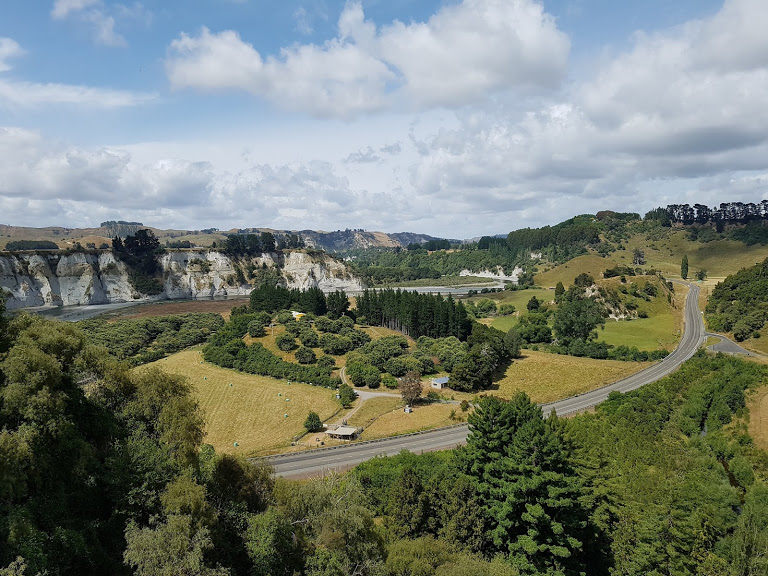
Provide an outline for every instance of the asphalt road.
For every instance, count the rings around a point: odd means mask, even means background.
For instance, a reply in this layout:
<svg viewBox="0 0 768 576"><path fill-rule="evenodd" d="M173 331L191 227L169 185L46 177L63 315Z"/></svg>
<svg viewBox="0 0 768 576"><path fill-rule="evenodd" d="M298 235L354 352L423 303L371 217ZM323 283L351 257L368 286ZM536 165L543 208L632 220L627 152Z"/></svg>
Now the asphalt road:
<svg viewBox="0 0 768 576"><path fill-rule="evenodd" d="M323 449L273 456L270 460L277 476L290 477L307 477L319 475L332 470L345 470L378 455L394 455L405 449L417 453L451 448L465 443L468 430L467 424L454 427L410 435ZM690 290L686 300L684 316L685 326L681 340L675 351L658 363L629 377L593 391L542 406L545 415L550 413L553 408L561 415L577 412L594 406L604 401L612 391L627 392L660 379L673 372L684 362L693 356L705 339L705 330L702 314L698 308L699 289L696 285L688 284Z"/></svg>

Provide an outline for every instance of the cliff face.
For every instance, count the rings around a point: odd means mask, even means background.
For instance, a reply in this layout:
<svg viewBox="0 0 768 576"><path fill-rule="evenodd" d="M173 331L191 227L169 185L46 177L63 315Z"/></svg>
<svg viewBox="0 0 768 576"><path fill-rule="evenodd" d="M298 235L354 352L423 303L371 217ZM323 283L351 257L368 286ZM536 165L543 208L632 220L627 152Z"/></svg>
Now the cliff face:
<svg viewBox="0 0 768 576"><path fill-rule="evenodd" d="M155 296L146 296L136 293L129 282L127 267L110 253L90 254L83 253L63 254L44 253L0 256L0 285L8 295L6 305L9 310L27 307L102 304L117 302L196 298L249 294L251 285L237 281L237 268L245 273L248 267L277 267L286 286L292 288L318 287L326 291L343 290L359 290L363 288L359 279L353 276L343 264L325 255L314 255L298 252L283 254L265 254L247 261L235 261L220 252L186 251L165 253L160 260L163 276L164 292Z"/></svg>

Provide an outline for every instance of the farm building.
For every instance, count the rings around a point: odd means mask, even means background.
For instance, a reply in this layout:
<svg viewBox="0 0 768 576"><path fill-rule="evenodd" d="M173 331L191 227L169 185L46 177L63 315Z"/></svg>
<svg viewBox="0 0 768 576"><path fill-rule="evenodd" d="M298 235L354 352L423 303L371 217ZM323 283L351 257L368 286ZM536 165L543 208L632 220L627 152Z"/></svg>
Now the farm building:
<svg viewBox="0 0 768 576"><path fill-rule="evenodd" d="M340 426L333 430L328 430L327 435L333 438L348 440L354 439L356 437L358 430L357 428L348 426Z"/></svg>
<svg viewBox="0 0 768 576"><path fill-rule="evenodd" d="M431 381L431 387L437 389L442 389L447 386L449 379L449 377L441 377L439 378L433 378Z"/></svg>
<svg viewBox="0 0 768 576"><path fill-rule="evenodd" d="M301 312L295 311L291 311L292 314L294 319L297 321L299 320L307 314Z"/></svg>

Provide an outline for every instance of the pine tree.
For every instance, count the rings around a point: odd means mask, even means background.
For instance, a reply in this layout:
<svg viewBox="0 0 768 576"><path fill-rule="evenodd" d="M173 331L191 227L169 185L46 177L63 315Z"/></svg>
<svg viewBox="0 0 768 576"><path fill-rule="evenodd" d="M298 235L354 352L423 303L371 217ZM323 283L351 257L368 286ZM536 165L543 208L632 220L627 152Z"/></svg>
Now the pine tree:
<svg viewBox="0 0 768 576"><path fill-rule="evenodd" d="M688 276L688 272L689 268L688 259L687 255L684 255L682 259L681 268L681 277L685 280Z"/></svg>

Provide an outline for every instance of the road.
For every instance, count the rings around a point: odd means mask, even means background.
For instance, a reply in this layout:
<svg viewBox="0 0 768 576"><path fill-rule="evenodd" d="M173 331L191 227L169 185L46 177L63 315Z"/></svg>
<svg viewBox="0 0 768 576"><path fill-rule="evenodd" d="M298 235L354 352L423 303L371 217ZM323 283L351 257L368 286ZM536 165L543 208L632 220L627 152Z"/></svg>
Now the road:
<svg viewBox="0 0 768 576"><path fill-rule="evenodd" d="M269 459L277 476L290 477L308 477L322 474L332 470L345 470L378 455L395 455L404 449L417 453L452 448L465 443L468 430L467 424L416 434L317 450L275 456ZM681 340L675 351L658 363L631 376L593 391L541 406L546 416L553 408L560 416L594 407L604 401L612 391L627 392L660 379L675 371L684 362L693 356L705 339L706 335L702 314L698 308L699 287L695 285L686 283L689 289L684 312L684 328Z"/></svg>

